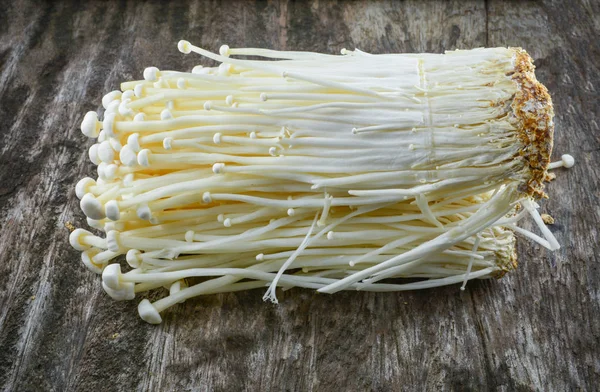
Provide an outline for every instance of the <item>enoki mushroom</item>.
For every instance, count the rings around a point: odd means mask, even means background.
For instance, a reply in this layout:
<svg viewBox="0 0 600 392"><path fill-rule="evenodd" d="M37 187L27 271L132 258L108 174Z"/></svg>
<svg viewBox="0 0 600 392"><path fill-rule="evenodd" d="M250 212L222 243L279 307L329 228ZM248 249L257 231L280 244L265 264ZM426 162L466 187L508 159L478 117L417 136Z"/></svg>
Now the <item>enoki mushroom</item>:
<svg viewBox="0 0 600 392"><path fill-rule="evenodd" d="M466 285L469 280L501 276L516 267L515 234L524 236L553 251L560 246L537 211L549 168L573 166L573 157L564 155L561 162L549 163L553 133L553 107L546 88L536 80L531 58L520 48L477 49L436 54L395 54L373 55L357 50L343 50L341 55L221 47L219 55L181 41L178 46L182 53L194 52L220 63L219 67L195 67L191 73L146 68L143 80L125 82L102 99L103 121L96 112L87 112L80 127L85 135L98 141L89 148L89 159L98 166L98 179L83 178L75 188L90 227L106 234L101 236L79 228L71 233L70 243L81 252L84 265L102 276L102 287L115 300L129 300L146 291L168 289L168 294L152 304L147 298L139 302L139 314L146 322L161 323L161 311L197 295L265 288L264 299L277 302L277 288L307 288L330 294L341 290L392 291L421 289L453 284ZM539 235L519 227L519 220L529 216L537 223ZM129 271L123 272L117 258L124 254ZM237 56L261 56L267 60L231 58Z"/></svg>

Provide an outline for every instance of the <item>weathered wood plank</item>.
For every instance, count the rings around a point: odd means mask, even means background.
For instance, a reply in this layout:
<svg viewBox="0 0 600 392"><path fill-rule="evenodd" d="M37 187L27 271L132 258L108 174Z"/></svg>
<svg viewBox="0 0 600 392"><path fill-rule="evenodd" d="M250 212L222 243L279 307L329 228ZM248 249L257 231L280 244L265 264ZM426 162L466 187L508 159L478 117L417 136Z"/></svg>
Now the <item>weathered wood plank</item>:
<svg viewBox="0 0 600 392"><path fill-rule="evenodd" d="M600 373L600 360L598 356L600 333L600 322L596 316L600 311L597 283L600 279L597 224L599 220L598 210L591 211L589 206L597 204L600 185L597 163L600 144L597 121L600 111L597 104L600 81L598 62L600 46L597 40L599 4L549 2L541 4L526 1L517 7L510 3L491 1L489 5L489 46L521 46L530 52L535 61L537 78L546 85L552 95L556 113L555 148L554 157L559 160L561 154L570 153L576 157L578 165L568 172L557 171L557 180L548 186L550 198L542 204L544 210L556 218L556 224L551 227L563 247L557 252L547 252L525 241L519 243L518 250L521 261L518 273L511 276L507 283L515 288L519 303L513 315L518 326L512 335L495 330L496 319L482 318L483 327L490 332L490 343L511 339L512 345L503 349L500 344L493 345L492 364L498 368L506 365L509 376L518 380L530 379L535 387L551 390L566 390L574 388L595 389L589 380L597 380Z"/></svg>
<svg viewBox="0 0 600 392"><path fill-rule="evenodd" d="M600 308L598 256L598 156L600 137L598 119L600 6L593 1L557 2L440 1L416 2L234 2L194 1L186 4L119 2L58 2L43 5L24 0L5 5L0 13L0 384L4 390L328 390L498 389L503 390L593 390L600 379ZM215 51L222 44L336 52L344 47L376 52L440 52L447 49L505 45L524 46L536 60L538 78L550 88L557 109L556 154L571 152L579 162L570 172L559 172L542 207L558 220L553 229L564 247L553 255L523 240L519 246L521 267L501 281L471 283L464 293L453 287L413 293L344 293L328 296L295 289L281 295L279 306L262 303L262 291L209 296L188 302L164 314L164 323L153 327L137 319L136 303L114 303L101 291L99 279L86 271L67 242L66 222L85 225L72 189L78 179L94 172L85 152L89 144L77 129L83 112L97 108L102 94L116 88L121 80L139 77L144 66L189 70L199 59L178 53L174 44L183 37Z"/></svg>

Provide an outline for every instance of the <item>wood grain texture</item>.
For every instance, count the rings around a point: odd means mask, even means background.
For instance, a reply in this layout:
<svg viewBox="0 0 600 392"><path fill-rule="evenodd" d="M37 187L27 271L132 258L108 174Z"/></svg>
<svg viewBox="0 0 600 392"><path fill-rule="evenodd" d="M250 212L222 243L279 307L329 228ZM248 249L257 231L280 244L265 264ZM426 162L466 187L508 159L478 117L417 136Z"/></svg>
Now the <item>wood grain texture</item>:
<svg viewBox="0 0 600 392"><path fill-rule="evenodd" d="M196 1L189 3L107 1L89 2L38 2L22 0L3 3L0 9L0 387L6 391L169 391L494 390L596 390L600 381L600 278L599 259L600 137L598 95L600 88L600 7L597 1L516 1L328 2ZM342 293L330 296L297 289L282 293L278 307L262 302L262 290L197 298L164 313L164 323L153 327L138 319L135 302L114 303L100 288L100 278L88 272L68 244L66 222L79 226L86 224L73 191L78 178L94 173L86 152L90 142L77 129L84 112L98 108L102 94L118 87L119 81L140 77L144 66L188 70L200 59L179 54L175 45L183 37L208 49L218 50L220 44L318 51L333 53L344 47L374 52L441 52L447 49L489 46L523 46L535 59L538 77L553 95L556 114L555 158L568 151L578 160L574 169L558 171L542 209L557 220L551 228L563 247L552 254L525 240L519 242L520 269L501 280L471 283L464 293L453 287L410 293Z"/></svg>

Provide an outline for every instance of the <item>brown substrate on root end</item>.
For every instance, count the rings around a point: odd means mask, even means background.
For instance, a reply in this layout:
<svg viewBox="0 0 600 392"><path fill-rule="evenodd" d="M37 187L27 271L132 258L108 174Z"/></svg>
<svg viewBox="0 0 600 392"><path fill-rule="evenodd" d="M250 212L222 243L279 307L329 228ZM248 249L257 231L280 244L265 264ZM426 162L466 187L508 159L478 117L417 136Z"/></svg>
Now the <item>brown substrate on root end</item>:
<svg viewBox="0 0 600 392"><path fill-rule="evenodd" d="M544 182L547 177L547 170L553 145L553 137L554 125L553 121L554 113L551 98L546 87L536 80L533 61L526 51L520 48L512 48L515 52L515 71L511 76L513 81L517 84L518 90L511 105L512 111L512 117L511 121L518 130L519 137L525 147L520 151L530 171L530 175L526 183L522 184L519 191L537 198L545 197L544 188Z"/></svg>

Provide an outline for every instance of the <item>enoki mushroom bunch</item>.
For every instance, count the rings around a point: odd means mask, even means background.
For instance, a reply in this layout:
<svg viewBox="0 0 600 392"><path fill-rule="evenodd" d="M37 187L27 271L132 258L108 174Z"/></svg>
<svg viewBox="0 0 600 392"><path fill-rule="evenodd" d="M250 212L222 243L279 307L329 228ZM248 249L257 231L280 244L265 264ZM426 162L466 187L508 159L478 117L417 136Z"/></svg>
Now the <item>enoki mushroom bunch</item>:
<svg viewBox="0 0 600 392"><path fill-rule="evenodd" d="M105 109L102 122L95 111L86 114L80 127L85 135L98 140L89 150L89 157L97 166L99 179L83 178L75 188L90 226L105 233L102 237L78 228L69 238L89 269L102 275L102 286L113 299L130 300L137 294L156 289L167 295L153 303L144 298L139 305L140 316L149 323L161 323L160 311L198 295L265 287L265 299L276 302L276 288L306 287L326 294L342 290L387 291L420 289L466 282L471 279L498 277L516 267L515 232L553 250L560 246L539 215L534 200L542 197L552 147L553 109L547 90L535 78L530 57L519 48L480 49L433 54L374 54L345 50L339 55L222 47L218 55L181 41L178 46L182 53L194 52L221 63L218 67L195 67L191 73L146 68L143 80L125 82L101 100ZM541 236L516 226L526 215L536 220ZM123 272L116 258L125 254L129 271ZM238 56L259 56L267 60L232 58ZM573 159L565 155L564 165L571 166Z"/></svg>

